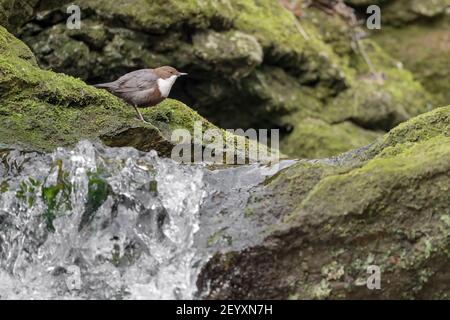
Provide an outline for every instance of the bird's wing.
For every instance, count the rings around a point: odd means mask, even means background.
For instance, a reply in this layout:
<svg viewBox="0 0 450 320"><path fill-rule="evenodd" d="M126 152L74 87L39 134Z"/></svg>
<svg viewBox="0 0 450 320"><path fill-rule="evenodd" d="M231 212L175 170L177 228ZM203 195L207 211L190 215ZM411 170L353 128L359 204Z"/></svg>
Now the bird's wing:
<svg viewBox="0 0 450 320"><path fill-rule="evenodd" d="M123 76L116 81L117 87L116 92L122 93L131 92L142 91L153 88L156 84L158 77L152 73L150 69L143 69L141 70L133 71Z"/></svg>

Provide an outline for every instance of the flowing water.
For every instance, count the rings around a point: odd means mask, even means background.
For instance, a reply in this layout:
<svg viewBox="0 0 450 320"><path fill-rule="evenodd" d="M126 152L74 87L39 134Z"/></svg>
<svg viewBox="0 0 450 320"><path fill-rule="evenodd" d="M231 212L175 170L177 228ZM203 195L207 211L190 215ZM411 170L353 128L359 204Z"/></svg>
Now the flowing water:
<svg viewBox="0 0 450 320"><path fill-rule="evenodd" d="M131 148L109 148L82 140L73 150L59 149L49 155L0 148L0 299L193 299L201 297L196 284L197 277L202 267L214 253L220 250L239 250L262 241L262 226L245 216L244 210L251 190L281 168L291 164L287 161L274 168L251 165L216 170L212 170L204 165L180 165L169 159L159 158L155 152L143 153Z"/></svg>

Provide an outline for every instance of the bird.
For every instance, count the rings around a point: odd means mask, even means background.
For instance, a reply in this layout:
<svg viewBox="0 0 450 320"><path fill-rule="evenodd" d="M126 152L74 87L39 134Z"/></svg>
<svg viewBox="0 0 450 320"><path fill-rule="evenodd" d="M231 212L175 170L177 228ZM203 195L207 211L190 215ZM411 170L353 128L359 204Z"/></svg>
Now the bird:
<svg viewBox="0 0 450 320"><path fill-rule="evenodd" d="M100 89L104 89L123 100L134 107L141 121L148 124L141 113L138 108L142 108L155 106L165 100L169 95L173 85L179 77L189 75L186 73L181 72L170 66L164 66L153 69L142 69L130 72L122 76L116 80L108 83L94 84L93 86Z"/></svg>

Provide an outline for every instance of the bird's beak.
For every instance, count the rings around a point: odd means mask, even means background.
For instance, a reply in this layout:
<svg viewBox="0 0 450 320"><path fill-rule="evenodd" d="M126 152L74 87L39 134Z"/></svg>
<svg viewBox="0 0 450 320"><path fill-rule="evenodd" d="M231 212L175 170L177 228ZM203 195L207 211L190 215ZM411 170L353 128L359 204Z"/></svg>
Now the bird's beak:
<svg viewBox="0 0 450 320"><path fill-rule="evenodd" d="M189 74L187 73L179 73L179 76L186 76Z"/></svg>

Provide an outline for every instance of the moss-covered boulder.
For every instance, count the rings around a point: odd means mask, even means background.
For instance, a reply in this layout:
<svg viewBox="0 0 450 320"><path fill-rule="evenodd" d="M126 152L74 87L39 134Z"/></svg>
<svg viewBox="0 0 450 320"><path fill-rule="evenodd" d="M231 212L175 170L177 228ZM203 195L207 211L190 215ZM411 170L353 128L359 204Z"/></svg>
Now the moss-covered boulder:
<svg viewBox="0 0 450 320"><path fill-rule="evenodd" d="M412 78L408 71L402 69L379 48L373 51L371 43L366 50L374 61L375 71L366 67L363 53L354 50L354 35L346 20L338 15L332 16L313 8L304 8L304 15L300 21L275 0L199 1L148 1L120 2L81 0L82 24L80 30L69 30L66 26L68 1L59 2L45 1L39 3L34 20L23 24L19 34L36 54L42 67L79 77L89 83L108 81L134 69L164 65L172 65L189 73L190 77L179 82L173 92L175 98L193 107L204 117L223 128L280 128L284 134L281 146L290 156L305 157L330 156L371 142L386 130L434 105L433 100ZM358 139L347 139L349 130L353 131ZM360 92L377 92L364 98ZM361 91L361 78L365 79L363 91Z"/></svg>
<svg viewBox="0 0 450 320"><path fill-rule="evenodd" d="M447 14L447 10L450 6L450 0L432 0L428 1L414 0L392 0L388 1L382 0L343 0L348 4L365 13L365 8L371 5L378 5L382 9L383 23L386 24L400 26L414 21L431 19L443 16Z"/></svg>
<svg viewBox="0 0 450 320"><path fill-rule="evenodd" d="M449 88L450 78L450 72L448 67L450 63L450 14L427 23L419 22L401 27L394 27L388 26L374 38L379 44L405 65L423 85L428 91L434 94L441 103L450 103L450 92Z"/></svg>
<svg viewBox="0 0 450 320"><path fill-rule="evenodd" d="M316 101L317 88L302 89L302 96L297 98L299 109L292 108L293 112L283 117L287 124L296 123L282 142L281 147L285 153L308 158L320 158L341 153L370 143L387 131L402 122L421 113L431 110L439 100L427 92L423 87L403 65L384 51L381 46L371 39L361 39L357 41L350 39L358 36L358 32L363 31L348 24L344 18L338 15L330 16L324 12L316 10L309 10L302 21L313 25L321 39L332 48L335 53L341 59L341 63L349 66L351 76L348 81L348 88L339 92L337 95L323 101Z"/></svg>
<svg viewBox="0 0 450 320"><path fill-rule="evenodd" d="M353 6L363 14L368 5L375 4L381 6L382 20L382 29L373 31L373 38L382 46L384 50L403 63L405 67L412 72L417 80L430 92L435 96L437 101L442 105L450 104L450 92L447 87L450 82L450 72L448 66L450 62L450 0L421 1L417 0L372 1L358 0L347 0L346 2Z"/></svg>
<svg viewBox="0 0 450 320"><path fill-rule="evenodd" d="M35 9L40 1L38 0L0 0L0 24L14 32L18 32L21 26L33 18L35 13Z"/></svg>
<svg viewBox="0 0 450 320"><path fill-rule="evenodd" d="M80 139L100 140L112 147L131 146L143 151L156 150L162 155L170 156L173 148L179 141L172 141L172 135L176 129L187 129L193 138L197 126L200 134L204 134L209 130L216 132L227 142L238 143L235 136L216 127L181 102L169 99L157 106L143 111L144 116L152 124L145 124L138 119L133 108L107 92L87 85L81 80L66 75L40 69L37 65L36 60L28 47L9 33L0 26L0 144L14 145L40 151L48 151L55 148L75 145ZM264 147L253 141L246 140L246 144L237 145L236 153L238 158L248 159L253 156L244 152L250 147ZM193 142L205 147L214 142L211 138ZM272 157L265 148L266 153L263 158Z"/></svg>
<svg viewBox="0 0 450 320"><path fill-rule="evenodd" d="M450 227L450 105L420 116L400 125L370 147L351 152L338 158L309 162L304 161L284 170L254 193L247 209L255 214L260 221L273 221L266 229L266 239L262 244L239 251L217 254L204 269L198 284L205 289L205 298L240 299L410 299L448 299L450 295L449 271ZM370 290L367 286L369 265L380 267L381 289Z"/></svg>

